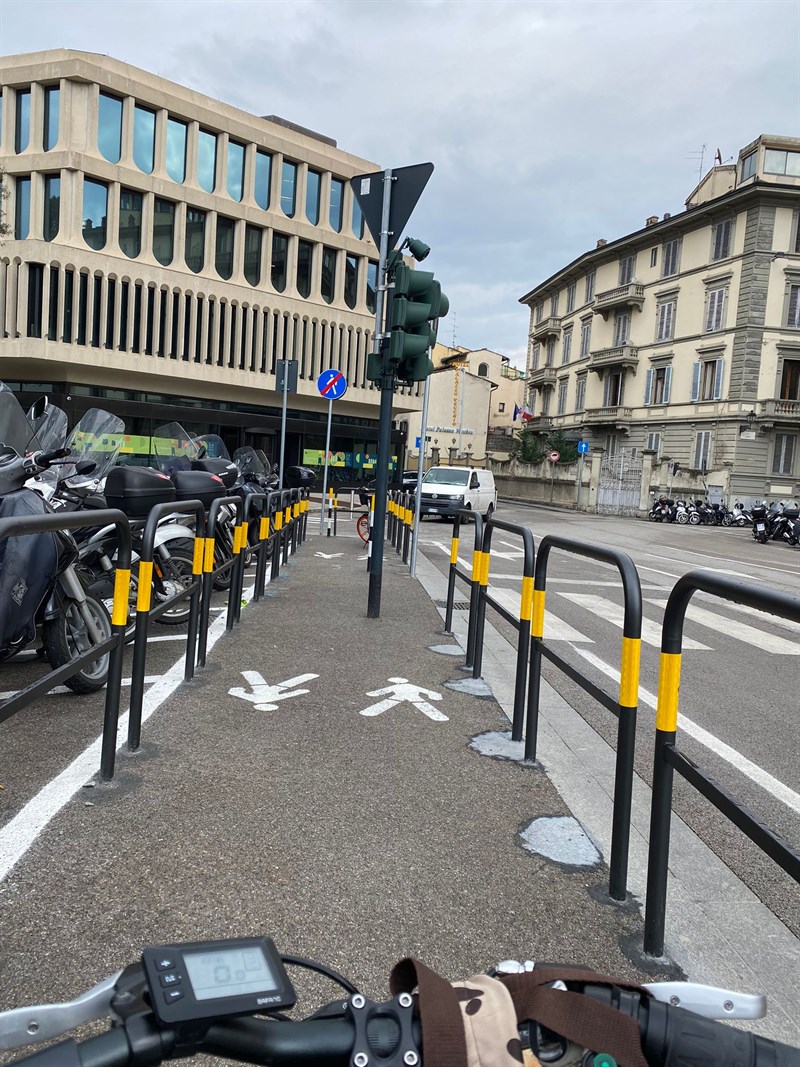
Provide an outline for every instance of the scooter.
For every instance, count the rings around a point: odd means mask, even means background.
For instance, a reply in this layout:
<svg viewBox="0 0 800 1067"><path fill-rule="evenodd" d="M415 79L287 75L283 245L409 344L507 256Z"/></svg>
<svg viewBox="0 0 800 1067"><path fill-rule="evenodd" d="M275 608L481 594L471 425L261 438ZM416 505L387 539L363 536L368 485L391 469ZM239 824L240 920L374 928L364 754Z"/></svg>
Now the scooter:
<svg viewBox="0 0 800 1067"><path fill-rule="evenodd" d="M751 509L753 522L752 535L754 540L759 543L766 544L769 538L768 529L767 508L766 504L757 501Z"/></svg>

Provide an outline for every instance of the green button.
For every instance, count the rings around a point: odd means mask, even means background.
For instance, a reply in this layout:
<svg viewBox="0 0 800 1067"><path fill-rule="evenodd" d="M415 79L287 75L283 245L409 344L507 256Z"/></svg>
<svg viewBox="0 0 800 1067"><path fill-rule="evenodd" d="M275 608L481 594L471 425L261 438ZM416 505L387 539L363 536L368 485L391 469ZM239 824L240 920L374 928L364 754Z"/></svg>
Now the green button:
<svg viewBox="0 0 800 1067"><path fill-rule="evenodd" d="M618 1067L617 1062L611 1054L601 1053L594 1056L592 1063L592 1067Z"/></svg>

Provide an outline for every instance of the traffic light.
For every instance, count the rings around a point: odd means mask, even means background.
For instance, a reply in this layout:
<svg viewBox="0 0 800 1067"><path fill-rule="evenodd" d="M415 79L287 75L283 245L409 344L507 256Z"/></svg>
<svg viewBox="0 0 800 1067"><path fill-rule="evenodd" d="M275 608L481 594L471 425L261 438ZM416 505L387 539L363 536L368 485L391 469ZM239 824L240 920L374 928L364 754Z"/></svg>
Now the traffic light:
<svg viewBox="0 0 800 1067"><path fill-rule="evenodd" d="M428 349L433 347L437 338L438 319L446 315L449 309L449 301L431 272L413 270L403 262L395 267L394 288L391 309L390 339L388 357L391 364L397 367L396 373L399 380L408 382L422 381L433 372L433 364L428 356Z"/></svg>

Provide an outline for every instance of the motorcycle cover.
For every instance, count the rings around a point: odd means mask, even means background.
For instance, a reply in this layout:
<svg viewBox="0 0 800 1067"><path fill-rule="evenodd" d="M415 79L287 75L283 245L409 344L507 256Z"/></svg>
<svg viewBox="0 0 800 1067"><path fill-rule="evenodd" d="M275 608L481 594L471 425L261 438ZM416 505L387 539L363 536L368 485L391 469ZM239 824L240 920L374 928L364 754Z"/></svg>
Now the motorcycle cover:
<svg viewBox="0 0 800 1067"><path fill-rule="evenodd" d="M40 605L50 592L58 575L60 554L58 537L54 532L8 537L0 541L0 658L25 645L35 637L37 612ZM24 489L0 497L0 518L5 518L49 514L50 510L44 501L34 492Z"/></svg>

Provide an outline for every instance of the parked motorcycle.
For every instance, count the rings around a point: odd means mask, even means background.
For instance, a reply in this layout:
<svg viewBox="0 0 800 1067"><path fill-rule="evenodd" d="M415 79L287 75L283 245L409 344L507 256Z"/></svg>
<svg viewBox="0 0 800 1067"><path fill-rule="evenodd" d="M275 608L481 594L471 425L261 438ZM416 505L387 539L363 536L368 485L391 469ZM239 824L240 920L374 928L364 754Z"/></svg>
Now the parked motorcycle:
<svg viewBox="0 0 800 1067"><path fill-rule="evenodd" d="M739 527L752 526L753 522L751 513L738 501L736 501L732 510L733 523Z"/></svg>
<svg viewBox="0 0 800 1067"><path fill-rule="evenodd" d="M660 522L669 521L668 517L670 513L670 502L667 497L662 495L653 503L651 510L648 514L648 521Z"/></svg>
<svg viewBox="0 0 800 1067"><path fill-rule="evenodd" d="M751 510L753 523L752 534L754 540L759 543L766 544L769 538L767 523L768 521L767 517L768 511L766 504L762 502L756 502Z"/></svg>

